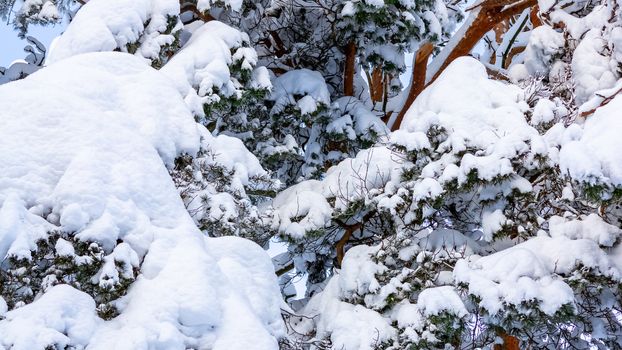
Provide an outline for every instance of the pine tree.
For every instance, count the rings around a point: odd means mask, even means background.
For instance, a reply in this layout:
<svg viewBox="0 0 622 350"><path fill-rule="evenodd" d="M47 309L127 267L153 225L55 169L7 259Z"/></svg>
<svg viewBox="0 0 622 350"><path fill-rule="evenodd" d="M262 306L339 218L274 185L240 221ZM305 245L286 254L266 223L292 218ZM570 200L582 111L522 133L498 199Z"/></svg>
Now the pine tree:
<svg viewBox="0 0 622 350"><path fill-rule="evenodd" d="M127 304L161 266L154 266L147 252L161 253L173 239L153 247L139 245L125 230L143 228L200 232L206 237L216 237L200 254L193 250L204 237L184 246L190 257L207 255L201 262L235 274L245 298L273 347L289 348L382 349L622 349L620 240L622 183L619 166L616 112L621 102L620 7L616 1L483 0L466 6L464 2L433 0L178 1L174 0L0 1L0 15L11 20L22 36L31 24L53 24L68 15L72 21L44 62L51 67L88 54L96 62L109 52L123 52L106 57L129 65L141 61L169 94L157 96L181 117L190 117L192 148L183 142L157 139L171 111L162 110L157 122L131 125L154 145L177 191L185 225L141 226L146 219L127 203L131 224L110 229L104 215L77 226L64 223L83 217L81 209L29 204L52 199L1 197L0 223L18 221L20 239L0 235L5 260L0 267L0 319L1 330L15 326L14 316L66 285L93 305L99 323L129 318ZM190 317L163 325L180 347L211 347L219 313L206 326L194 327L193 307ZM277 289L273 274L259 276L262 264L229 246L247 244L226 236L244 237L267 249L272 242L288 248L272 260L286 305L266 293ZM44 65L43 56L30 47L26 66L16 65L0 71L0 83L23 78ZM111 109L133 119L160 102L138 94L144 103L121 100ZM87 346L89 341L69 334L43 345L56 347ZM99 114L103 105L87 84L77 95ZM304 299L296 300L295 278L305 276ZM247 295L255 284L262 287L259 298ZM115 78L100 65L98 79ZM404 88L399 77L409 71L410 84ZM106 214L123 221L123 209ZM407 69L406 54L413 54L413 66ZM14 346L16 341L9 337L1 345ZM17 175L7 171L10 185ZM94 226L104 233L91 235Z"/></svg>

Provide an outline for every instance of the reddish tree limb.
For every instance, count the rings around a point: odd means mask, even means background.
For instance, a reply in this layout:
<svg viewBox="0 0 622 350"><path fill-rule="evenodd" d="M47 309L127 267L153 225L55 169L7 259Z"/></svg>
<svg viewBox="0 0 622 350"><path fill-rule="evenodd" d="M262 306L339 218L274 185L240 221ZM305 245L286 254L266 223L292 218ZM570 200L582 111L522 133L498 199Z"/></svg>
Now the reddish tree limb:
<svg viewBox="0 0 622 350"><path fill-rule="evenodd" d="M622 93L622 88L621 88L617 90L612 94L608 96L598 95L599 94L596 95L603 99L602 100L598 106L589 110L581 112L579 116L585 118L587 117L594 113L597 109L606 105L612 101L615 97L621 93Z"/></svg>
<svg viewBox="0 0 622 350"><path fill-rule="evenodd" d="M426 43L420 47L415 56L413 67L413 73L411 79L410 88L403 107L397 116L391 128L392 131L399 129L405 114L409 107L411 106L415 99L424 88L425 84L427 68L427 61L432 52L434 47L431 43Z"/></svg>
<svg viewBox="0 0 622 350"><path fill-rule="evenodd" d="M384 83L385 75L384 75L381 67L377 66L372 70L372 74L368 77L372 80L369 81L371 100L375 102L379 102L383 100L384 92Z"/></svg>
<svg viewBox="0 0 622 350"><path fill-rule="evenodd" d="M351 237L352 237L353 233L362 228L366 221L367 221L376 214L372 211L366 214L360 221L350 225L343 222L337 219L334 220L334 222L345 230L343 235L335 245L336 251L337 267L341 267L342 260L345 254L345 246Z"/></svg>
<svg viewBox="0 0 622 350"><path fill-rule="evenodd" d="M356 48L356 44L352 41L346 46L346 55L344 73L344 96L354 96L354 77L356 69L355 70Z"/></svg>
<svg viewBox="0 0 622 350"><path fill-rule="evenodd" d="M348 241L351 237L354 232L359 229L362 225L361 223L357 223L352 225L346 225L344 234L339 241L335 245L336 250L337 260L338 267L341 267L342 261L345 254L345 246Z"/></svg>
<svg viewBox="0 0 622 350"><path fill-rule="evenodd" d="M496 350L520 350L519 344L520 345L519 339L515 337L508 334L502 331L499 334L503 341L503 343L494 345L493 349Z"/></svg>
<svg viewBox="0 0 622 350"><path fill-rule="evenodd" d="M413 68L413 81L416 79L414 75L421 76L422 72L424 77L427 75L427 81L423 78L423 86L420 85L416 86L412 82L408 95L393 124L390 130L397 130L400 126L405 114L424 87L432 83L444 70L454 60L459 57L468 55L473 48L488 32L492 30L500 23L512 17L537 4L537 0L487 0L471 8L472 12L469 18L453 39L448 44L429 66L425 68ZM387 122L390 122L390 118L386 118Z"/></svg>
<svg viewBox="0 0 622 350"><path fill-rule="evenodd" d="M181 13L188 12L192 12L196 17L205 22L211 21L216 19L209 13L204 13L198 10L198 9L195 4L186 3L181 7L180 12Z"/></svg>
<svg viewBox="0 0 622 350"><path fill-rule="evenodd" d="M524 46L519 46L511 48L508 54L503 67L504 69L508 69L511 64L514 57L519 54L525 51L526 47Z"/></svg>
<svg viewBox="0 0 622 350"><path fill-rule="evenodd" d="M533 29L534 28L541 26L543 24L542 21L539 16L539 6L540 5L536 4L531 8L530 13L530 20L533 25Z"/></svg>
<svg viewBox="0 0 622 350"><path fill-rule="evenodd" d="M455 45L449 45L447 49L451 50L447 55L438 55L443 61L439 64L435 64L436 68L432 73L429 83L433 82L452 61L459 57L468 55L473 48L481 39L484 35L495 27L499 23L537 4L537 0L506 0L502 1L494 0L490 0L482 3L474 8L474 13L471 15L476 17L467 23L470 26L465 30L463 35Z"/></svg>

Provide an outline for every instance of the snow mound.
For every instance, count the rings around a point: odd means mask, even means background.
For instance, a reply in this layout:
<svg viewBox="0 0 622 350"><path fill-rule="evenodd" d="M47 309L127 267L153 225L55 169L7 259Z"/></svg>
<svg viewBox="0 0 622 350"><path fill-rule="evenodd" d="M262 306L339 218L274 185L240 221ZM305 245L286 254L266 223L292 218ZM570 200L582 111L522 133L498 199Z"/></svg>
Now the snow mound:
<svg viewBox="0 0 622 350"><path fill-rule="evenodd" d="M267 69L263 67L253 68L257 63L258 57L254 49L250 48L248 35L223 23L216 21L210 21L194 31L190 39L176 55L163 67L162 71L174 80L193 112L199 116L204 116L203 104L218 103L222 97L240 97L242 86L232 75L229 66L235 63L240 65L242 70L252 71L256 84L255 88L270 88L270 82Z"/></svg>
<svg viewBox="0 0 622 350"><path fill-rule="evenodd" d="M134 56L121 53L89 53L68 58L51 65L24 79L0 87L1 120L0 137L0 164L4 165L0 177L0 252L3 258L35 259L30 255L37 250L37 242L59 232L66 238L56 241L56 254L79 259L71 244L95 242L103 247L104 263L94 279L100 285L122 278L134 268L139 272L127 293L116 302L120 315L106 321L94 314L95 304L92 297L67 285L43 286L29 305L12 307L0 323L0 345L14 349L42 349L47 346L131 349L142 348L165 349L205 348L222 349L277 348L277 338L283 335L278 285L269 257L259 246L240 238L210 239L203 236L193 223L167 171L179 155L197 153L201 142L199 129L179 92L169 79ZM117 262L129 269L120 272L114 269ZM242 339L238 336L242 331L249 336Z"/></svg>
<svg viewBox="0 0 622 350"><path fill-rule="evenodd" d="M387 147L377 146L359 152L355 158L349 158L330 168L322 181L308 180L300 183L280 192L271 204L275 208L272 225L281 232L295 238L300 238L307 232L321 229L329 224L334 209L345 209L350 201L366 199L368 189L381 188L390 183L399 181L400 174L400 160ZM333 204L328 203L334 199Z"/></svg>
<svg viewBox="0 0 622 350"><path fill-rule="evenodd" d="M7 313L5 322L0 322L0 332L3 336L0 341L0 345L13 345L12 349L43 349L50 344L57 344L61 349L70 346L84 347L88 344L94 329L102 322L98 318L95 311L95 303L90 296L66 285L58 285L47 291L38 301Z"/></svg>
<svg viewBox="0 0 622 350"><path fill-rule="evenodd" d="M617 187L622 186L622 154L616 150L622 148L622 141L617 132L622 125L618 112L622 107L622 97L617 96L609 103L597 109L586 121L578 136L573 138L568 142L564 144L560 152L560 168L565 171L576 181L591 184L600 184ZM566 133L573 131L569 129Z"/></svg>
<svg viewBox="0 0 622 350"><path fill-rule="evenodd" d="M544 236L532 238L525 242L488 256L480 258L473 256L469 259L457 261L454 271L455 282L468 284L469 293L481 298L481 305L493 315L500 311L503 303L519 307L523 302L536 301L542 311L549 315L554 315L563 305L573 305L575 300L572 288L559 276L571 274L575 268L582 266L593 269L599 274L616 279L620 278L621 274L613 259L592 240L586 239L577 239L573 240L560 236L553 238Z"/></svg>
<svg viewBox="0 0 622 350"><path fill-rule="evenodd" d="M274 103L271 113L276 114L282 112L285 107L289 105L294 105L298 107L302 115L313 113L317 110L319 104L330 105L330 95L323 77L319 72L313 71L307 69L291 70L274 80L274 89L270 98ZM306 83L300 84L301 80Z"/></svg>
<svg viewBox="0 0 622 350"><path fill-rule="evenodd" d="M517 86L489 79L484 66L474 58L462 57L453 61L435 82L421 93L406 114L402 127L407 133L399 133L400 137L393 137L396 143L413 142L405 139L410 138L411 133L427 132L431 125L437 125L450 133L445 148L450 149L455 153L467 150L471 147L483 150L487 153L481 156L462 159L460 179L465 177L464 173L476 168L482 178L491 178L508 170L505 158L510 158L525 149L532 142L542 143L536 130L528 125L523 113L529 108L523 100L523 91ZM422 140L416 145L409 145L409 148L425 148L428 140ZM451 95L451 103L447 103L447 97ZM469 86L478 88L463 88Z"/></svg>
<svg viewBox="0 0 622 350"><path fill-rule="evenodd" d="M157 61L162 47L173 44L176 39L172 33L180 28L181 24L176 19L180 10L178 1L174 0L92 0L85 4L72 20L66 31L55 41L46 61L49 64L82 53L119 50L125 52L135 52L138 56Z"/></svg>
<svg viewBox="0 0 622 350"><path fill-rule="evenodd" d="M328 282L323 292L311 299L305 309L303 314L312 315L319 315L316 324L318 338L329 336L333 346L338 349L349 349L369 350L374 349L381 344L390 343L396 336L396 331L390 324L390 320L384 317L379 313L360 305L354 305L340 300L339 296L340 292L339 284L341 275L337 275Z"/></svg>

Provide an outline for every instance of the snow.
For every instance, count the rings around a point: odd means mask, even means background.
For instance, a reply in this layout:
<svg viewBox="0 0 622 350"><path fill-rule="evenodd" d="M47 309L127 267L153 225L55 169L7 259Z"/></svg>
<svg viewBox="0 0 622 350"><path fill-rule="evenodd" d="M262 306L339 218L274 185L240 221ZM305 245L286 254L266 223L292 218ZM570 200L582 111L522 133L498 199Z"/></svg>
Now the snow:
<svg viewBox="0 0 622 350"><path fill-rule="evenodd" d="M621 235L615 206L584 197L586 187L593 186L605 202L622 186L621 140L619 62L622 30L610 28L606 3L582 19L556 9L550 14L550 23L567 22L565 29L545 25L532 29L522 62L509 69L514 84L545 75L544 84L565 79L567 71L576 82L569 96L562 89L528 97L530 90L489 78L485 66L472 57L458 58L419 95L406 114L400 130L390 133L367 100L335 96L321 72L299 68L276 77L258 64L260 58L247 34L218 21L191 24L181 33L178 2L171 0L90 0L54 46L43 70L19 61L2 74L0 84L32 72L28 78L0 86L0 165L0 256L5 270L15 258L34 261L39 241L53 238L53 255L80 264L91 257L78 254L77 242L102 247L102 263L89 282L108 291L127 280L131 287L112 303L119 313L108 320L100 317L97 297L88 288L48 274L26 304L0 296L0 348L25 349L65 348L122 349L277 349L281 338L288 336L281 311L292 311L281 299L280 283L289 297L297 293L287 275L277 279L273 271L295 262L296 269L323 256L325 278L307 291L308 299L295 301L301 318L288 326L319 341L329 339L335 349L399 348L404 342L436 344L442 322L473 321L469 313L486 311L482 332L517 313L531 323L539 312L553 317L561 310L582 310L583 285L602 287L602 300L613 303L610 287L597 279L622 280ZM213 134L198 122L211 104L242 97L248 87L268 93L272 117L284 112L304 119L300 140L285 135L282 145L258 146L266 155L286 149L308 161L317 155L320 175L279 192L271 202L261 203L278 238L295 243L313 241L310 248L292 245L272 260L256 243L235 237L207 238L217 233L197 229L200 219L223 224L242 216L240 202L249 200L249 221L261 218L246 192L256 179L272 177L239 138ZM401 0L401 18L441 39L450 20L442 1L431 2L414 17L415 1ZM199 0L196 7L226 21L248 22L241 0ZM418 45L414 39L409 45L362 44L361 64L371 53L402 68L404 47ZM323 156L322 132L373 146L337 163L352 150L334 149ZM341 262L333 263L334 245L344 224L358 223L366 214L378 215L357 227ZM342 1L341 20L350 24L359 10L394 6L381 0ZM204 202L187 201L175 172L181 156L189 160L191 188ZM221 167L229 178L224 192L217 188L199 166ZM24 7L42 7L41 19L58 17L58 10L50 0L26 0ZM180 34L182 47L159 71L151 68L167 46L176 43ZM573 123L561 118L607 104ZM513 198L516 193L534 195L533 207L521 207L526 197ZM458 32L437 58L444 58L461 36ZM541 10L556 6L553 1L540 0ZM570 35L573 55L561 57L568 45ZM560 178L545 178L542 169L556 175ZM438 67L433 63L427 74L434 75ZM481 9L474 8L469 24Z"/></svg>
<svg viewBox="0 0 622 350"><path fill-rule="evenodd" d="M489 211L484 211L482 215L482 229L485 240L490 241L492 240L494 234L500 231L507 220L500 209L497 209L491 212Z"/></svg>
<svg viewBox="0 0 622 350"><path fill-rule="evenodd" d="M34 248L36 240L40 239L46 236L46 231L52 228L53 226L40 217L32 214L24 207L24 202L18 198L16 194L10 193L0 207L0 256L3 260L9 254L30 259L30 250Z"/></svg>
<svg viewBox="0 0 622 350"><path fill-rule="evenodd" d="M344 4L344 5L341 12L341 16L346 17L354 16L356 12L355 6L353 2L351 1L346 1Z"/></svg>
<svg viewBox="0 0 622 350"><path fill-rule="evenodd" d="M2 346L18 349L42 349L51 344L99 349L180 348L247 349L255 344L264 349L277 349L277 339L283 335L278 284L268 255L254 243L235 238L211 239L202 235L189 216L167 170L179 155L196 153L201 145L200 131L182 97L169 78L151 68L136 56L120 53L91 53L71 57L50 65L25 79L0 86L3 126L0 130L0 150L0 162L3 166L0 183L0 254L28 258L37 238L45 238L53 231L64 232L69 238L56 242L59 254L71 255L71 240L101 241L105 250L104 265L95 278L100 285L113 282L120 277L114 266L117 261L126 267L119 272L126 275L133 266L141 271L127 294L118 301L119 316L106 322L96 316L95 303L90 296L67 285L59 285L42 292L31 304L9 311L0 324ZM232 147L234 164L236 143L224 138L211 143L225 153ZM256 171L251 163L245 171L250 174ZM249 335L240 339L240 331Z"/></svg>
<svg viewBox="0 0 622 350"><path fill-rule="evenodd" d="M351 122L353 129L349 131L349 134L355 134L363 140L371 140L370 132L380 137L380 139L389 134L389 131L386 125L379 117L369 110L369 108L356 98L345 96L334 101L333 106L335 108L346 118L348 122ZM327 127L330 131L331 125L336 128L334 121Z"/></svg>
<svg viewBox="0 0 622 350"><path fill-rule="evenodd" d="M338 295L339 291L337 278L333 278L328 283L323 292L312 298L305 309L303 314L316 315L321 315L316 323L318 339L328 335L333 346L340 349L353 350L372 350L382 343L391 341L396 335L395 329L390 326L390 321L379 313L359 305L353 305L339 300Z"/></svg>
<svg viewBox="0 0 622 350"><path fill-rule="evenodd" d="M281 75L274 80L273 85L273 90L270 98L274 103L271 113L276 114L280 113L285 107L291 104L297 105L301 109L301 113L305 114L314 112L319 104L330 105L330 95L324 79L320 73L306 69L293 70ZM303 96L300 100L296 101L295 96Z"/></svg>
<svg viewBox="0 0 622 350"><path fill-rule="evenodd" d="M359 152L355 158L345 160L327 171L325 179L323 181L322 193L326 196L336 198L335 208L344 208L348 202L358 199L364 199L366 190L374 188L381 188L385 185L391 182L397 182L401 174L400 160L398 156L393 154L392 151L384 147L377 146Z"/></svg>
<svg viewBox="0 0 622 350"><path fill-rule="evenodd" d="M566 237L570 239L590 239L602 246L612 247L622 233L621 229L605 222L596 214L591 214L581 220L572 220L568 221L561 217L555 216L549 219L549 229L551 237Z"/></svg>
<svg viewBox="0 0 622 350"><path fill-rule="evenodd" d="M234 96L238 98L241 93L239 83L231 76L230 65L240 61L242 68L250 71L257 62L257 55L254 50L242 45L248 45L249 39L247 35L218 21L211 21L194 30L189 40L182 48L161 70L175 82L179 90L195 115L204 116L203 105L218 102L221 98ZM265 67L260 67L252 71L257 78L255 87L264 88L270 88L270 82L265 77L267 73Z"/></svg>
<svg viewBox="0 0 622 350"><path fill-rule="evenodd" d="M430 232L423 232L417 235L418 244L421 249L432 252L435 256L442 257L458 257L480 253L482 249L476 241L466 236L462 233L458 231L449 229L437 229ZM403 258L405 261L410 259Z"/></svg>
<svg viewBox="0 0 622 350"><path fill-rule="evenodd" d="M534 107L532 117L530 121L531 125L536 125L553 122L555 118L555 114L556 106L554 102L544 98L539 100Z"/></svg>
<svg viewBox="0 0 622 350"><path fill-rule="evenodd" d="M426 317L437 315L443 312L448 312L457 316L462 317L467 315L467 311L460 297L452 286L440 286L442 287L429 288L422 291L419 295L417 301L417 306Z"/></svg>
<svg viewBox="0 0 622 350"><path fill-rule="evenodd" d="M34 17L38 20L45 21L54 21L59 19L60 15L56 6L53 1L49 0L24 0L18 12L17 16L27 16L31 13L35 13Z"/></svg>
<svg viewBox="0 0 622 350"><path fill-rule="evenodd" d="M437 125L449 132L448 138L441 147L451 149L454 154L473 147L484 151L476 155L468 153L464 155L459 163L458 181L463 184L471 171L476 171L479 178L487 180L512 173L512 167L508 159L529 149L529 145L543 142L538 132L525 121L524 114L526 106L521 97L523 92L517 87L489 79L484 66L473 58L464 57L455 60L434 83L420 94L406 114L400 132L392 135L391 140L399 145L403 145L408 149L426 148L427 142L422 134L428 131L432 125ZM477 86L477 89L463 88L465 86ZM451 103L447 103L447 96L451 96Z"/></svg>
<svg viewBox="0 0 622 350"><path fill-rule="evenodd" d="M11 81L20 79L23 77L33 73L39 69L39 67L22 60L18 60L13 62L5 69L0 69L0 85L7 83Z"/></svg>
<svg viewBox="0 0 622 350"><path fill-rule="evenodd" d="M72 244L66 240L65 239L59 238L55 246L56 251L59 256L69 256L71 257L75 255L75 250Z"/></svg>
<svg viewBox="0 0 622 350"><path fill-rule="evenodd" d="M415 201L431 201L443 193L445 184L455 180L460 184L465 184L474 171L480 179L489 181L499 178L513 176L508 186L523 192L531 192L531 186L515 174L510 159L521 156L533 159L536 155L548 153L547 141L526 121L525 112L528 107L523 100L523 91L518 87L489 79L484 66L473 58L459 58L453 62L433 84L422 92L405 115L402 128L389 136L390 142L409 151L430 151L431 145L427 135L434 127L447 131L447 139L438 146L437 153L449 150L451 154L436 161L430 161L421 172L421 176L411 187ZM404 167L403 154L393 152L389 147L379 145L359 152L354 158L345 160L329 169L320 183L308 181L294 186L278 196L272 204L281 215L273 222L285 233L292 217L305 224L291 231L297 238L305 231L311 231L325 227L331 215L330 209L341 210L356 200L368 201L371 192L381 190L388 195L379 199L379 206L391 211L403 201L400 195L393 193L400 182ZM485 212L484 229L487 239L500 230L504 222L502 213L494 208L489 212ZM306 203L314 203L316 212L310 209ZM476 89L463 89L465 85L479 87ZM326 199L334 199L334 204L328 204ZM482 198L495 195L482 193ZM447 103L447 96L451 96L452 103ZM475 148L478 152L463 152Z"/></svg>
<svg viewBox="0 0 622 350"><path fill-rule="evenodd" d="M201 11L207 11L211 9L212 5L219 5L223 4L227 7L231 8L234 12L240 12L243 2L242 0L223 0L225 1L217 0L197 0L197 8Z"/></svg>
<svg viewBox="0 0 622 350"><path fill-rule="evenodd" d="M296 238L303 237L305 233L321 229L329 225L334 209L344 209L349 202L358 199L365 199L367 190L374 188L381 188L386 184L399 181L400 172L400 161L388 148L377 146L362 151L354 158L347 159L329 169L323 180L308 180L292 186L278 194L272 202L274 210L272 225L281 232ZM329 203L329 199L334 199L334 205Z"/></svg>
<svg viewBox="0 0 622 350"><path fill-rule="evenodd" d="M552 315L564 305L574 305L574 297L572 289L557 276L571 273L579 264L593 268L600 274L619 279L621 274L614 262L593 240L579 239L572 240L565 237L552 237L539 236L496 253L480 258L476 256L458 261L454 270L455 282L468 284L468 292L481 298L481 305L492 314L499 312L503 303L519 306L522 302L534 300L538 302L540 309L548 315Z"/></svg>
<svg viewBox="0 0 622 350"><path fill-rule="evenodd" d="M424 132L408 132L404 130L397 130L390 134L390 142L396 145L404 147L408 151L419 151L429 149L431 149L431 145L429 140Z"/></svg>
<svg viewBox="0 0 622 350"><path fill-rule="evenodd" d="M244 185L248 185L253 177L265 176L267 173L262 167L258 159L251 153L246 148L240 139L224 135L212 136L204 127L199 126L202 137L203 148L211 150L212 154L207 161L214 164L217 164L234 173L233 180L233 187L241 191Z"/></svg>
<svg viewBox="0 0 622 350"><path fill-rule="evenodd" d="M293 186L277 195L272 204L275 209L272 226L280 232L289 235L295 238L300 238L304 236L307 231L311 231L323 228L329 224L332 216L332 208L325 198L325 197L316 191L307 189L307 187L317 188L318 182L314 180L310 180L300 185Z"/></svg>
<svg viewBox="0 0 622 350"><path fill-rule="evenodd" d="M363 245L359 245L351 248L348 252L342 263L341 273L338 278L341 297L347 300L356 295L364 295L370 292L377 292L381 285L375 277L375 275L386 271L386 267L381 266L370 259L371 256L378 251L379 247L371 247Z"/></svg>
<svg viewBox="0 0 622 350"><path fill-rule="evenodd" d="M590 30L584 35L584 39L579 43L574 51L571 65L572 67L574 81L576 82L575 93L577 102L580 104L588 100L596 91L611 87L615 84L618 78L613 67L617 66L617 62L611 62L611 57L601 54L606 50L600 29L595 28Z"/></svg>
<svg viewBox="0 0 622 350"><path fill-rule="evenodd" d="M591 184L601 183L605 185L619 187L622 183L622 155L617 150L622 147L621 140L616 131L621 127L622 122L618 116L618 112L622 107L622 97L616 96L610 103L596 110L594 114L587 119L579 134L565 136L572 130L567 130L564 135L568 141L563 144L559 156L560 168L571 176L575 181Z"/></svg>
<svg viewBox="0 0 622 350"><path fill-rule="evenodd" d="M530 74L534 75L541 74L547 74L555 57L563 48L565 41L563 34L556 31L552 28L548 26L540 26L533 29L530 35L528 44L525 49L524 57L525 65Z"/></svg>
<svg viewBox="0 0 622 350"><path fill-rule="evenodd" d="M95 303L90 296L66 285L58 285L48 290L40 299L33 303L8 312L5 319L0 322L0 346L18 350L44 349L49 344L56 344L60 347L70 347L83 348L88 344L94 330L101 322L95 312Z"/></svg>
<svg viewBox="0 0 622 350"><path fill-rule="evenodd" d="M174 0L92 0L81 8L59 39L55 41L54 47L49 53L46 62L48 64L82 53L119 50L126 53L130 44L138 44L137 55L151 60L158 59L160 51L163 46L172 44L175 38L170 34L164 34L168 25L169 18L175 18L179 13L179 2Z"/></svg>

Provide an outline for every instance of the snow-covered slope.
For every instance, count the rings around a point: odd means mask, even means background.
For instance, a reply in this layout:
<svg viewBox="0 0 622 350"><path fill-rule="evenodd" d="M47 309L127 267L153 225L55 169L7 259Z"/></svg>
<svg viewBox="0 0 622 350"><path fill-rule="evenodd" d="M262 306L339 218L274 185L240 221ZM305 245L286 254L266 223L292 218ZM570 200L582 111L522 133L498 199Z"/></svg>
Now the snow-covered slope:
<svg viewBox="0 0 622 350"><path fill-rule="evenodd" d="M100 319L96 305L101 302L88 293L89 287L72 274L46 276L38 288L25 287L17 292L35 298L30 304L18 303L7 312L7 300L0 297L0 348L32 350L48 346L103 349L172 349L199 348L230 349L274 349L283 331L280 310L280 294L271 263L266 253L253 243L237 238L208 239L195 227L166 169L181 154L195 154L200 146L199 130L182 97L169 78L147 66L139 57L121 53L91 53L64 59L23 80L0 86L0 210L0 278L5 278L15 261L29 261L33 264L63 256L78 267L88 263L94 257L79 251L80 242L101 247L102 264L89 281L95 286L116 288L120 280L132 282L126 294L112 302L120 314L108 320ZM38 242L53 240L56 244L50 256L38 257ZM5 291L11 286L3 280Z"/></svg>

